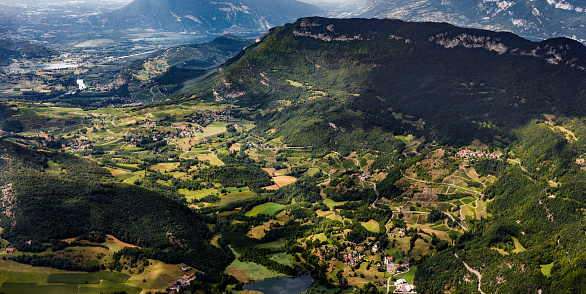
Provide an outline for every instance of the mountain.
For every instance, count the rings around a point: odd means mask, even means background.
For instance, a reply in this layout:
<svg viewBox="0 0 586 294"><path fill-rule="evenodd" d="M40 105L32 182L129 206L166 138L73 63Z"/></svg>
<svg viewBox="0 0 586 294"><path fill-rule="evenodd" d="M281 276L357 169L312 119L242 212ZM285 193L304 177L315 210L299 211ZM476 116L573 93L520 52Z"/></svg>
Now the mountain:
<svg viewBox="0 0 586 294"><path fill-rule="evenodd" d="M584 98L586 75L586 48L579 42L564 38L551 39L540 42L532 42L510 33L461 28L443 23L413 23L396 20L303 18L294 23L273 29L262 41L250 47L221 67L217 76L199 92L199 96L216 101L223 101L264 110L259 117L259 130L267 131L265 135L275 138L282 136L289 145L331 148L392 148L394 142L392 134L407 132L426 136L444 143L466 145L477 139L488 144L501 146L514 136L511 131L546 113L570 115L585 115Z"/></svg>
<svg viewBox="0 0 586 294"><path fill-rule="evenodd" d="M416 2L405 0L363 0L349 2L334 10L330 15L335 17L396 18L409 21L424 21L447 22L455 25L494 30L504 30L513 32L522 36L543 39L555 37L567 37L586 42L586 32L583 28L586 23L586 1L580 0L569 0L565 1L551 0L543 1L521 0L502 1L498 0L476 0L472 1L460 0L425 0Z"/></svg>
<svg viewBox="0 0 586 294"><path fill-rule="evenodd" d="M45 58L57 54L56 51L41 45L34 44L27 42L20 42L2 41L0 44L0 65L10 65L11 59L30 58Z"/></svg>
<svg viewBox="0 0 586 294"><path fill-rule="evenodd" d="M212 235L202 218L180 202L181 196L131 185L119 183L113 178L108 170L89 160L81 159L71 154L34 151L5 140L0 140L0 187L2 191L1 221L3 228L2 237L10 242L21 251L39 251L34 247L43 248L41 244L67 238L72 238L95 231L112 234L126 242L154 250L164 250L166 254L176 259L173 263L184 262L192 266L218 273L229 263L232 257L221 250L206 243Z"/></svg>
<svg viewBox="0 0 586 294"><path fill-rule="evenodd" d="M105 15L103 20L106 27L121 29L156 29L214 35L225 34L257 34L266 32L271 27L293 21L299 17L317 15L321 10L314 6L294 0L282 0L278 1L262 0L230 0L224 1L192 0L136 0L121 9L112 12Z"/></svg>
<svg viewBox="0 0 586 294"><path fill-rule="evenodd" d="M122 69L115 77L119 95L149 101L159 100L180 90L199 79L212 73L215 69L254 42L254 40L241 38L230 35L225 35L207 43L183 45L155 52L148 58L136 61ZM148 75L148 80L141 78Z"/></svg>

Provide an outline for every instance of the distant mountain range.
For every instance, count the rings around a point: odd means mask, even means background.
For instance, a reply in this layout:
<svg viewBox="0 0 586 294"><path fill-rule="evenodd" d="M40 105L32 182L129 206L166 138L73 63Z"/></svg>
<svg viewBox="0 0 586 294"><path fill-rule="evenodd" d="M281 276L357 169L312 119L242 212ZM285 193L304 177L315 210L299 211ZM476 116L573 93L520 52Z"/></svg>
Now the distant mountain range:
<svg viewBox="0 0 586 294"><path fill-rule="evenodd" d="M329 16L336 17L387 18L395 18L410 21L423 21L446 22L456 25L494 30L507 30L522 36L542 39L563 36L586 42L586 1L582 0L430 0L413 1L409 0L358 0L349 2L329 12Z"/></svg>
<svg viewBox="0 0 586 294"><path fill-rule="evenodd" d="M106 28L127 29L156 29L214 35L227 34L239 34L239 35L264 33L272 27L294 21L300 17L316 15L322 13L321 9L309 4L293 0L225 0L221 1L199 0L135 0L123 8L104 15L101 20Z"/></svg>

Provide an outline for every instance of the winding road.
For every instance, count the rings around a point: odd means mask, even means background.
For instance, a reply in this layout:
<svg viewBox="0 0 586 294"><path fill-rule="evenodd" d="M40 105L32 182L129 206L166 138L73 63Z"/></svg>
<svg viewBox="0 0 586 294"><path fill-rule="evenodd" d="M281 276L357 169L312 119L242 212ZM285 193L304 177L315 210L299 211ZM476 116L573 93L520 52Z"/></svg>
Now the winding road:
<svg viewBox="0 0 586 294"><path fill-rule="evenodd" d="M481 290L481 283L482 275L476 270L475 270L468 265L462 260L462 261L464 265L467 269L467 270L471 272L477 276L479 280L478 283L478 290L481 294L485 294L486 293ZM454 254L455 257L458 258L460 258L456 255L458 254Z"/></svg>

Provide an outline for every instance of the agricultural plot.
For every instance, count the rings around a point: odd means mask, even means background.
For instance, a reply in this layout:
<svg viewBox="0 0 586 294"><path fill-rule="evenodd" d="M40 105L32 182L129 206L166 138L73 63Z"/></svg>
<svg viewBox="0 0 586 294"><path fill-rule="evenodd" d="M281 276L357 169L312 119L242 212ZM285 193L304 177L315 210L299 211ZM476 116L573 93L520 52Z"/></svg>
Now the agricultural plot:
<svg viewBox="0 0 586 294"><path fill-rule="evenodd" d="M0 288L0 292L6 293L17 294L28 294L32 293L39 294L74 294L78 293L78 285L45 285L33 283L22 283L8 282L4 282Z"/></svg>
<svg viewBox="0 0 586 294"><path fill-rule="evenodd" d="M540 265L543 275L547 277L551 277L551 272L553 265L553 263L549 263L551 264L541 265Z"/></svg>
<svg viewBox="0 0 586 294"><path fill-rule="evenodd" d="M373 220L369 220L368 222L362 222L361 225L371 232L375 232L375 233L379 231L379 224L377 221Z"/></svg>
<svg viewBox="0 0 586 294"><path fill-rule="evenodd" d="M335 206L337 206L345 204L348 201L338 202L334 201L330 199L326 199L322 202L326 205L331 209L333 210Z"/></svg>
<svg viewBox="0 0 586 294"><path fill-rule="evenodd" d="M151 166L151 169L161 173L165 172L169 172L173 169L179 166L179 163L173 162L171 163L161 163Z"/></svg>
<svg viewBox="0 0 586 294"><path fill-rule="evenodd" d="M169 286L169 284L185 274L180 268L183 265L175 264L168 264L155 260L149 260L150 265L146 267L143 273L130 277L126 283L126 285L130 285L135 287L142 288L144 293L150 291L154 293L163 289Z"/></svg>
<svg viewBox="0 0 586 294"><path fill-rule="evenodd" d="M246 216L256 216L260 214L263 214L271 216L273 215L278 211L284 208L286 206L279 204L271 202L267 203L256 206L246 213Z"/></svg>
<svg viewBox="0 0 586 294"><path fill-rule="evenodd" d="M107 271L99 271L101 272L85 273L70 273L50 274L47 279L47 283L53 283L76 284L99 284L101 280L106 280L118 283L123 283L127 281L130 277L129 275L122 273L113 272Z"/></svg>
<svg viewBox="0 0 586 294"><path fill-rule="evenodd" d="M298 180L294 177L290 176L276 176L278 177L274 177L273 180L276 184L279 187L283 187L287 185L295 183Z"/></svg>
<svg viewBox="0 0 586 294"><path fill-rule="evenodd" d="M136 294L140 293L142 289L128 285L114 282L106 280L104 280L98 285L79 285L77 294L93 294L110 293L114 293L119 292L117 293L125 292L129 294Z"/></svg>
<svg viewBox="0 0 586 294"><path fill-rule="evenodd" d="M514 237L510 237L513 239L515 248L513 251L513 253L518 253L525 252L526 250L520 243L518 239Z"/></svg>
<svg viewBox="0 0 586 294"><path fill-rule="evenodd" d="M252 197L256 195L254 192L250 191L245 191L247 192L240 192L232 193L222 196L220 202L217 204L220 206L224 206L232 202L245 199Z"/></svg>

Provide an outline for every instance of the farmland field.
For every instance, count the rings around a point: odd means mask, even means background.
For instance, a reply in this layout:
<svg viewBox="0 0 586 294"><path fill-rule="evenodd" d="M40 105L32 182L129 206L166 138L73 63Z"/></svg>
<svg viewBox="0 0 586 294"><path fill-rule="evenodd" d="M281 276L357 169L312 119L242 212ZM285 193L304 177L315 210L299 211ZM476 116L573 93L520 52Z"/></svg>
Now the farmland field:
<svg viewBox="0 0 586 294"><path fill-rule="evenodd" d="M78 289L78 285L43 285L32 283L22 283L8 282L4 282L0 288L1 292L13 294L28 294L32 293L39 294L76 294Z"/></svg>
<svg viewBox="0 0 586 294"><path fill-rule="evenodd" d="M290 184L295 183L297 179L295 177L289 176L276 176L278 177L274 177L273 179L277 186L282 187L283 187Z"/></svg>
<svg viewBox="0 0 586 294"><path fill-rule="evenodd" d="M373 220L368 220L370 221L361 223L366 229L372 232L378 232L379 230L379 224L377 221Z"/></svg>
<svg viewBox="0 0 586 294"><path fill-rule="evenodd" d="M246 213L246 216L256 216L259 214L265 214L271 216L275 214L278 211L284 208L284 206L280 204L270 202L268 203L267 203L256 206Z"/></svg>
<svg viewBox="0 0 586 294"><path fill-rule="evenodd" d="M128 285L114 282L106 280L104 280L98 285L79 285L78 294L97 294L106 293L121 292L125 292L129 294L136 294L140 293L142 289Z"/></svg>
<svg viewBox="0 0 586 294"><path fill-rule="evenodd" d="M107 280L119 283L123 283L127 281L131 276L121 273L106 271L99 271L101 272L85 273L72 273L50 274L47 279L47 283L54 283L77 284L99 284L101 280Z"/></svg>

